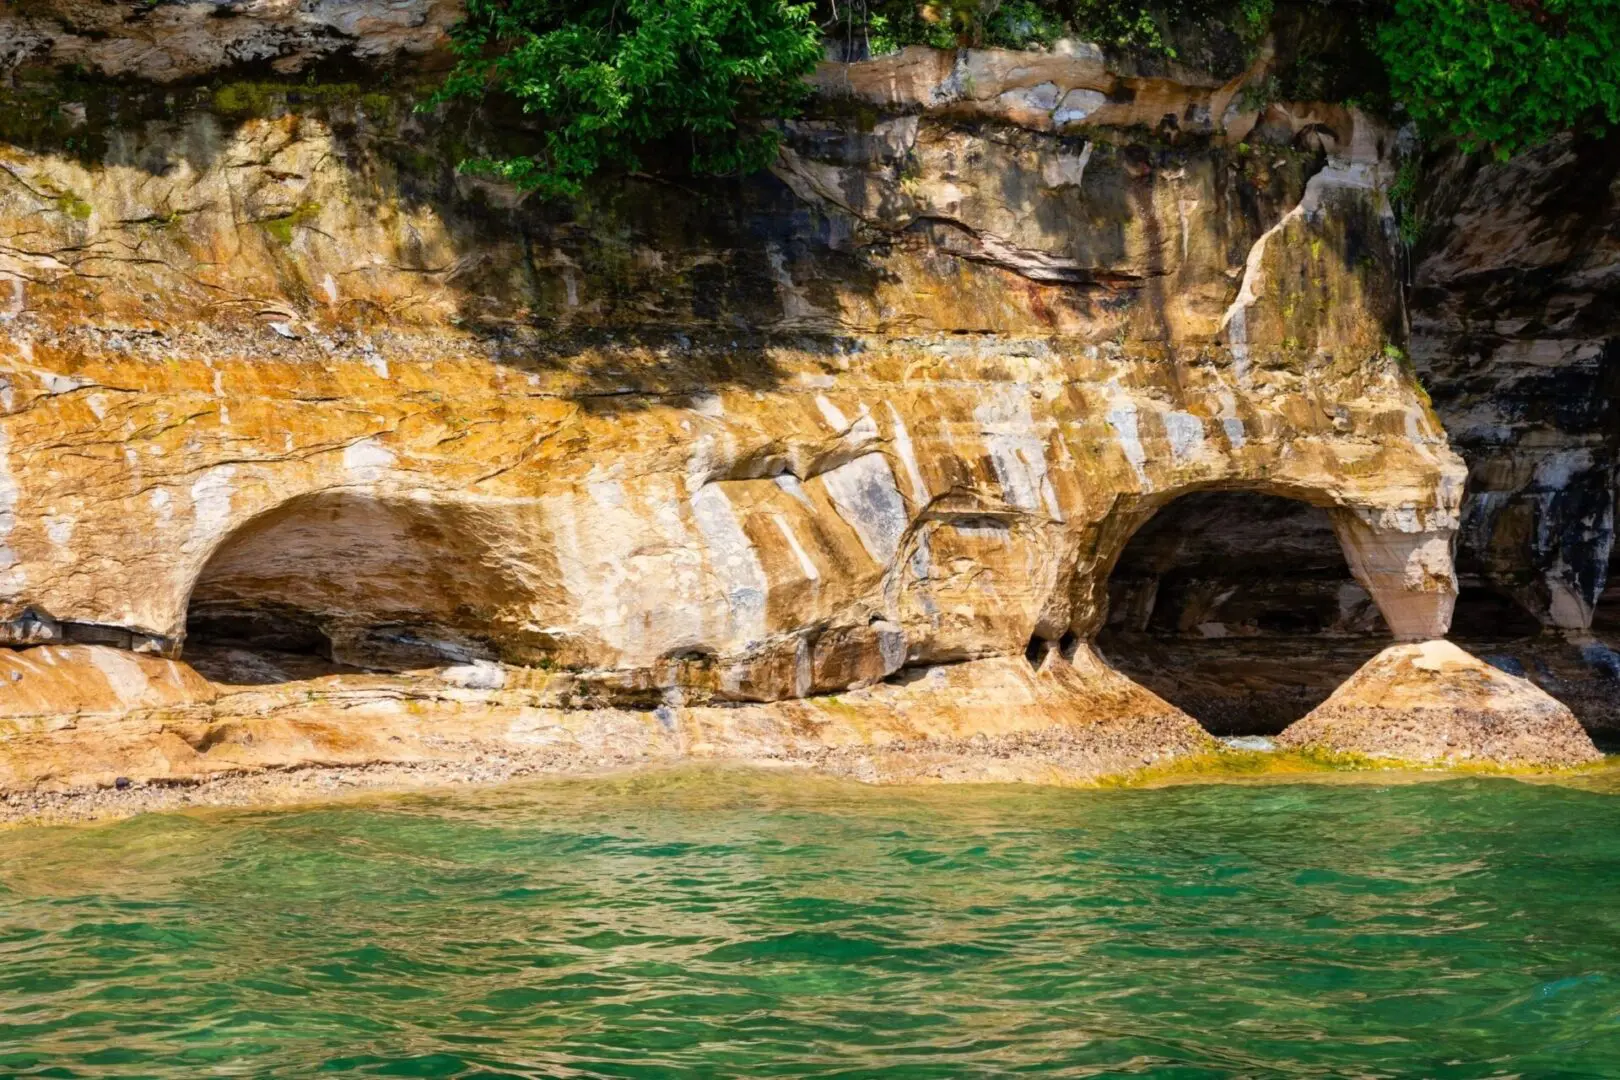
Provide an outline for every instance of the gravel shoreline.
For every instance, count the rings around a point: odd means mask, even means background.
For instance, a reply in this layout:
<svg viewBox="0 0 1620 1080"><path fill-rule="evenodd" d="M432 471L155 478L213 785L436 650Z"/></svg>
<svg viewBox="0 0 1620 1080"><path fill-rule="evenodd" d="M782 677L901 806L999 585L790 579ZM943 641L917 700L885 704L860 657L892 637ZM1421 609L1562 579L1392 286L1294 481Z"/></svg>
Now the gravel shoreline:
<svg viewBox="0 0 1620 1080"><path fill-rule="evenodd" d="M444 757L389 762L310 764L215 774L191 780L130 781L122 786L0 792L0 824L69 824L113 821L149 812L169 812L206 807L277 808L330 801L354 795L400 793L488 786L524 779L582 779L642 770L691 766L726 766L775 769L788 768L869 783L942 783L1015 782L1075 785L1125 776L1136 770L1209 752L1214 743L1193 742L1145 753L1131 736L1141 732L1129 724L1110 739L1093 730L1080 733L1064 730L840 747L820 747L797 752L703 756L594 753L547 748L530 752L487 744L443 744Z"/></svg>
<svg viewBox="0 0 1620 1080"><path fill-rule="evenodd" d="M586 772L542 768L519 762L460 762L445 761L328 766L301 766L290 769L224 774L192 782L133 783L123 788L109 787L60 791L11 792L0 795L0 825L86 824L121 820L141 814L211 807L274 809L332 801L355 795L399 793L493 785L529 777L593 775Z"/></svg>

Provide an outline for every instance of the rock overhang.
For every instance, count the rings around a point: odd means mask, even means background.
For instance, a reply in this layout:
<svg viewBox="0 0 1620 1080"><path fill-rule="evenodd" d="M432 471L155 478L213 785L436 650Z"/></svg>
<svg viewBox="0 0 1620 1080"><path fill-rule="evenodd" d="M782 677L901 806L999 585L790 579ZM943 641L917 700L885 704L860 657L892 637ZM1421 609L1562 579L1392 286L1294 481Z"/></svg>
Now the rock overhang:
<svg viewBox="0 0 1620 1080"><path fill-rule="evenodd" d="M1169 102L1208 130L1147 139L1102 103L1078 116L1075 94L1123 94L1088 53L1040 60L989 51L948 58L911 51L832 73L888 114L856 138L826 119L793 125L775 177L728 184L724 210L695 193L631 177L570 218L410 184L386 134L292 113L246 120L210 137L211 154L162 169L13 152L0 211L43 223L26 246L0 253L15 298L6 327L6 428L0 456L0 611L21 643L43 614L61 626L109 627L181 653L192 599L248 606L296 601L326 617L334 650L365 664L379 625L450 645L445 663L498 659L566 674L559 702L597 706L789 701L883 685L906 669L1020 659L1032 637L1081 643L1046 653L1061 668L1087 670L1083 645L1100 627L1108 570L1136 526L1178 494L1219 488L1285 495L1329 508L1352 569L1403 639L1442 636L1456 587L1450 560L1465 475L1404 356L1391 221L1381 190L1388 133L1354 110L1280 106L1265 144L1243 142L1259 118L1233 111L1240 83L1133 86L1137 111ZM159 146L173 131L134 134Z"/></svg>

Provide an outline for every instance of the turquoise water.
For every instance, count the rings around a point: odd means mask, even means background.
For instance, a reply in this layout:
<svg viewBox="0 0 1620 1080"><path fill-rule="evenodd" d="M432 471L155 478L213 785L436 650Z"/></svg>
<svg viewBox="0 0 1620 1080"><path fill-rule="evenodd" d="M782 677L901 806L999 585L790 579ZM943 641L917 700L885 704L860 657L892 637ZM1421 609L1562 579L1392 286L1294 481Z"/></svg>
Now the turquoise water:
<svg viewBox="0 0 1620 1080"><path fill-rule="evenodd" d="M1483 779L1400 785L1282 784L1122 791L878 789L741 772L540 786L294 811L149 816L106 827L0 831L0 1076L1000 1077L1010 1075L1204 1077L1620 1077L1620 797L1601 791Z"/></svg>

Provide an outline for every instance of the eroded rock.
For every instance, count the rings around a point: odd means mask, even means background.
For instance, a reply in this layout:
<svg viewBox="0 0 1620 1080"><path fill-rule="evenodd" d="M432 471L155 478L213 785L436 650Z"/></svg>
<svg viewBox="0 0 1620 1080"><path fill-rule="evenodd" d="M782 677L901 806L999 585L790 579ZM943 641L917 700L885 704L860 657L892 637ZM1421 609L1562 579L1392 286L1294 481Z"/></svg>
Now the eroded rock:
<svg viewBox="0 0 1620 1080"><path fill-rule="evenodd" d="M861 127L829 107L791 125L775 173L698 190L643 176L605 179L577 206L537 206L453 173L454 154L438 120L361 101L227 118L205 101L133 127L104 156L4 148L1 218L0 618L18 644L45 625L108 627L241 680L141 712L97 712L96 729L50 730L48 701L7 748L11 784L92 783L162 736L149 778L522 747L555 764L691 755L818 762L873 778L1093 778L1208 747L1192 720L1094 658L1111 569L1134 531L1180 496L1219 489L1298 499L1327 512L1357 583L1399 637L1443 635L1457 587L1450 560L1465 473L1403 355L1397 247L1386 199L1390 134L1354 110L1279 104L1243 113L1236 81L1124 75L1083 50L1043 55L908 52L820 73L822 87L880 112ZM1196 139L1132 130L1151 110L1183 117ZM244 646L291 658L245 664Z"/></svg>
<svg viewBox="0 0 1620 1080"><path fill-rule="evenodd" d="M1427 765L1494 764L1564 767L1596 762L1602 758L1568 708L1526 680L1504 672L1444 640L1392 646L1367 663L1320 706L1285 731L1277 740L1280 747L1323 751Z"/></svg>

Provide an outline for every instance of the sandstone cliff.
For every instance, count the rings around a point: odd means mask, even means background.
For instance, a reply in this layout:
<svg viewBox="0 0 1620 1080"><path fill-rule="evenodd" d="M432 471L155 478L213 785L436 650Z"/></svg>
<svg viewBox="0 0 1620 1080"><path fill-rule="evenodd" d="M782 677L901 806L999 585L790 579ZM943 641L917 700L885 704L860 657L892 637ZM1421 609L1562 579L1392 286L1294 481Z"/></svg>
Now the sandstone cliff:
<svg viewBox="0 0 1620 1080"><path fill-rule="evenodd" d="M412 85L227 80L243 64L298 74L335 59L403 70L433 66L451 13L444 4L82 5L60 0L1 13L17 110L0 162L0 631L14 652L0 704L0 785L81 784L299 763L522 752L543 765L699 754L809 761L870 777L1089 777L1204 749L1198 724L1097 657L1115 566L1145 523L1217 495L1269 496L1296 508L1250 536L1191 515L1212 565L1233 551L1319 566L1269 606L1333 601L1310 638L1420 641L1445 635L1457 591L1451 555L1469 476L1407 358L1403 257L1387 197L1394 133L1352 108L1251 100L1271 54L1229 80L1184 70L1148 77L1080 44L1041 54L913 49L864 63L823 65L814 110L793 123L771 174L717 182L637 175L604 181L574 205L539 204L453 172L470 144L504 135L482 118L411 111ZM1475 680L1476 714L1534 715L1513 759L1569 764L1592 754L1565 711L1516 678L1512 695ZM1132 647L1152 625L1158 587L1185 548L1155 562L1128 555L1114 586L1114 621L1146 609ZM1240 638L1260 595L1251 587L1175 622L1169 636ZM1603 559L1580 562L1589 630ZM1598 436L1588 457L1613 480L1613 442ZM1428 321L1413 348L1429 364L1443 335ZM1535 717L1560 733L1537 744Z"/></svg>

